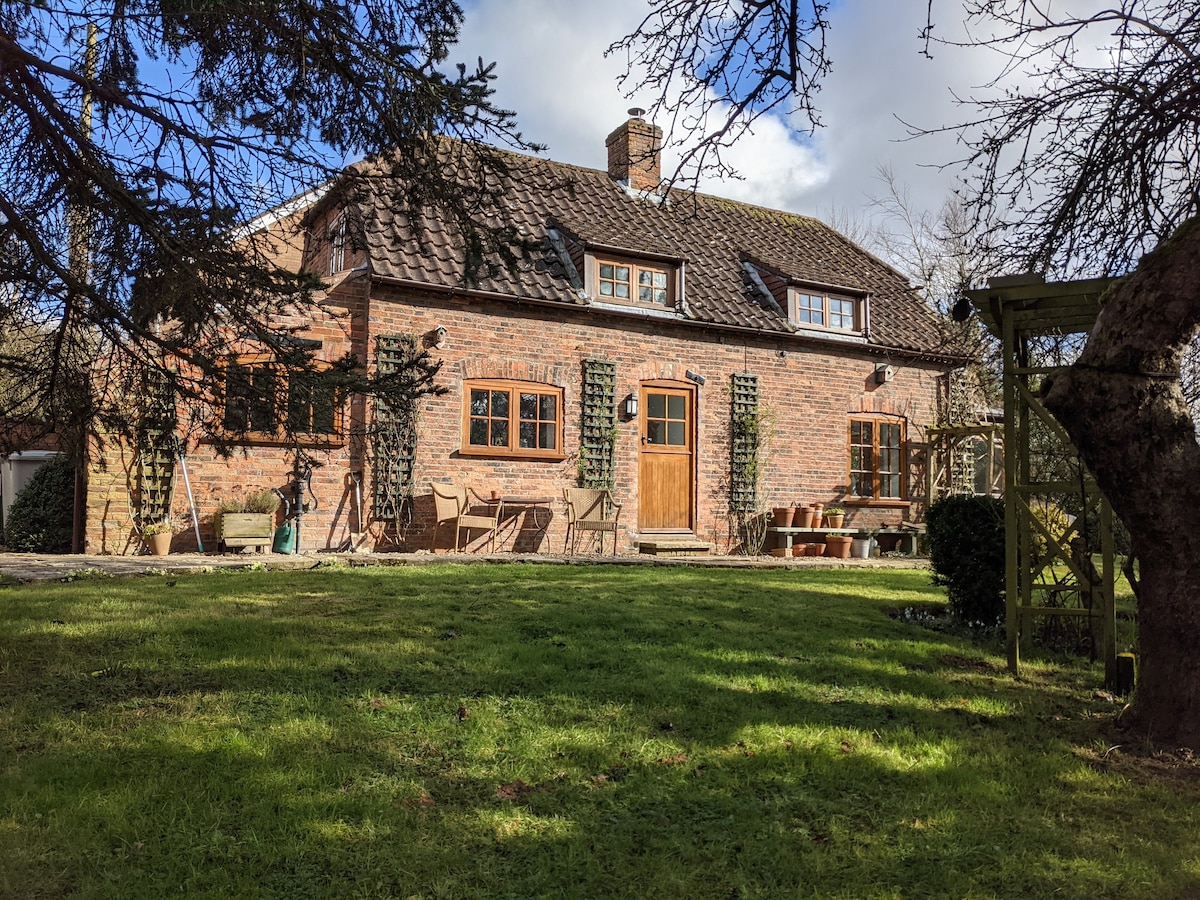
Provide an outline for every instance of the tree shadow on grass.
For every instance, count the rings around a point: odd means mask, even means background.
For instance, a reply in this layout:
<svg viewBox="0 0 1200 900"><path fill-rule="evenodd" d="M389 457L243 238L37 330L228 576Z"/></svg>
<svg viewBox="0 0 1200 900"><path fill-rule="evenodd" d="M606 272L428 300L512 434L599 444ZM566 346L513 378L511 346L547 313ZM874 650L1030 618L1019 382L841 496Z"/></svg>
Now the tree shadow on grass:
<svg viewBox="0 0 1200 900"><path fill-rule="evenodd" d="M1118 892L1131 869L1144 871L1156 894L1195 888L1195 837L1171 805L1143 806L1133 844L1121 819L1128 799L1069 751L1088 728L1078 720L1080 684L1068 677L1039 686L1038 708L1068 713L1031 724L1032 687L995 669L970 646L883 618L878 603L853 599L850 579L812 583L786 576L721 578L674 570L643 581L606 568L579 574L533 566L528 572L444 569L389 577L363 572L256 580L215 606L198 602L215 591L215 581L179 581L183 591L145 595L146 584L105 586L111 607L33 602L10 616L8 726L28 738L5 753L4 803L29 862L30 880L5 884L7 894L30 893L37 879L89 893L116 877L127 897L174 891L339 896L360 892L488 897L572 893L582 896L845 894L1102 896ZM898 595L913 585L901 577L891 586Z"/></svg>

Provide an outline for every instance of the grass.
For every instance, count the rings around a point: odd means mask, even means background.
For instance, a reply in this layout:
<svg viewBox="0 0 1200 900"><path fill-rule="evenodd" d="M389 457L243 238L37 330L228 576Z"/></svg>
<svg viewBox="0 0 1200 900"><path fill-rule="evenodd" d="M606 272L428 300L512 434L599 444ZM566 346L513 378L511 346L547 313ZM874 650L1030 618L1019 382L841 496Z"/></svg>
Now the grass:
<svg viewBox="0 0 1200 900"><path fill-rule="evenodd" d="M884 612L940 598L923 570L734 571L512 565L432 567L99 580L0 589L0 896L9 897L592 897L1179 897L1200 894L1200 791L1190 762L1113 747L1114 704L1098 698L1099 668L1069 660L1033 660L1016 680L1003 669L1002 650L904 624Z"/></svg>

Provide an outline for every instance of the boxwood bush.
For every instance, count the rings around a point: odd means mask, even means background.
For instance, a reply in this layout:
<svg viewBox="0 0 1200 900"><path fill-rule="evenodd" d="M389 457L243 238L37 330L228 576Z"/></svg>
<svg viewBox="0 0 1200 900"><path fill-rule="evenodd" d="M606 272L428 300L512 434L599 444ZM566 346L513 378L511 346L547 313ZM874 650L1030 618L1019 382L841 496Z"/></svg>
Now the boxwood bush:
<svg viewBox="0 0 1200 900"><path fill-rule="evenodd" d="M1005 615L1005 530L1003 501L992 497L950 496L936 501L929 506L926 519L934 584L946 586L952 615L961 622L974 626L991 627L1003 622Z"/></svg>
<svg viewBox="0 0 1200 900"><path fill-rule="evenodd" d="M71 550L72 536L75 472L73 463L64 456L58 456L40 467L14 498L5 523L4 542L9 551L43 553L67 553Z"/></svg>

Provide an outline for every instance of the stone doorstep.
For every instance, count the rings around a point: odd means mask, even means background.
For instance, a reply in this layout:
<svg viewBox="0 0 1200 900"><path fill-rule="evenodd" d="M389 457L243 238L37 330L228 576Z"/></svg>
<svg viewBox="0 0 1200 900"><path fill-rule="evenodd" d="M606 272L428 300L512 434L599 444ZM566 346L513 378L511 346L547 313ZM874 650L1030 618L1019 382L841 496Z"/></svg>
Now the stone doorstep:
<svg viewBox="0 0 1200 900"><path fill-rule="evenodd" d="M681 536L671 537L643 539L638 542L639 553L657 556L706 556L712 553L714 548L712 544L700 540L692 536Z"/></svg>

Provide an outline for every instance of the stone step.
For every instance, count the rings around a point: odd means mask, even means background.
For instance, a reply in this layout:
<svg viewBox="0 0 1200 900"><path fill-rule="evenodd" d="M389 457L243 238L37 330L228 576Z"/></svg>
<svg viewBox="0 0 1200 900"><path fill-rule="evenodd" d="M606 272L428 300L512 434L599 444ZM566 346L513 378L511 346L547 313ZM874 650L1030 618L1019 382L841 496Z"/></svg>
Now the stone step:
<svg viewBox="0 0 1200 900"><path fill-rule="evenodd" d="M639 541L639 552L646 555L679 557L688 556L705 556L711 554L714 548L712 544L700 540L692 536L680 536L644 539Z"/></svg>

